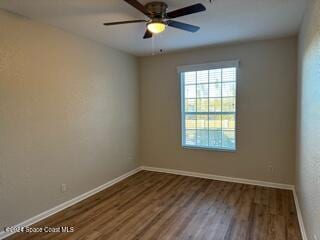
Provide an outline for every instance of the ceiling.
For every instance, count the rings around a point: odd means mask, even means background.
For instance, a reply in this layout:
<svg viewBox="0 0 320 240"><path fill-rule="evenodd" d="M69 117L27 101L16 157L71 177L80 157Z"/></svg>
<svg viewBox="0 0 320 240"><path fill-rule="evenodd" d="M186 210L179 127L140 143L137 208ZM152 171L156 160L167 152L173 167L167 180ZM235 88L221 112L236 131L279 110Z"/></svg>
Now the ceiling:
<svg viewBox="0 0 320 240"><path fill-rule="evenodd" d="M111 47L136 55L150 55L157 52L161 49L166 52L189 48L233 42L273 38L292 35L297 33L303 16L306 0L215 0L214 5L207 0L164 0L169 6L169 11L199 2L206 6L207 11L179 18L177 20L200 26L202 28L196 33L191 33L169 28L152 40L146 40L142 39L145 29L144 23L139 23L117 26L102 26L103 22L139 19L146 19L142 14L122 0L0 0L0 7L27 17L53 25L66 30L106 44ZM146 0L139 1L144 4L150 1Z"/></svg>

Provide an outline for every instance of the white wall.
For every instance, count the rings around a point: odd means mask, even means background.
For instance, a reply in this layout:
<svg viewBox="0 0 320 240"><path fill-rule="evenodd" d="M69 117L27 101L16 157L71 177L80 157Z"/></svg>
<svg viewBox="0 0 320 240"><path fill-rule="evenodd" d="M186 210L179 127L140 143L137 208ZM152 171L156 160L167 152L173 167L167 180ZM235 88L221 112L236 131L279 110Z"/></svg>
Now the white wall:
<svg viewBox="0 0 320 240"><path fill-rule="evenodd" d="M105 46L39 23L0 10L0 208L0 228L18 223L58 204L79 195L131 170L137 166L138 110L138 64L136 58L124 53L110 49ZM68 185L68 191L62 195L60 187L63 182Z"/></svg>
<svg viewBox="0 0 320 240"><path fill-rule="evenodd" d="M299 43L299 71L298 104L297 149L297 168L296 183L299 200L309 240L314 240L314 234L320 239L320 0L310 0L300 32Z"/></svg>

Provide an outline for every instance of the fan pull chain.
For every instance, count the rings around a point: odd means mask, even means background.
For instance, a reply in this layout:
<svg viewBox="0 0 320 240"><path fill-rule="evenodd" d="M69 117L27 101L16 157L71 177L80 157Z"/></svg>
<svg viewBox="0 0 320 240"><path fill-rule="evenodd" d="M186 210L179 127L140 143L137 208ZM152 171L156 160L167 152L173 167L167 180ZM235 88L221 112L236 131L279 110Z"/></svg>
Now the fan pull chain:
<svg viewBox="0 0 320 240"><path fill-rule="evenodd" d="M155 46L155 42L154 44L155 38L155 36L153 36L151 40L152 42L152 56L156 55L155 54L155 48L154 50Z"/></svg>
<svg viewBox="0 0 320 240"><path fill-rule="evenodd" d="M163 35L161 32L159 35L159 51L158 52L160 56L163 52L163 48L161 47L161 43L163 43Z"/></svg>
<svg viewBox="0 0 320 240"><path fill-rule="evenodd" d="M165 51L162 50L164 49L160 47L162 40L163 36L160 32L160 34L154 35L151 40L152 42L151 41L152 47L152 56L154 56L158 54L162 55L161 54ZM157 43L159 46L159 51L157 48Z"/></svg>

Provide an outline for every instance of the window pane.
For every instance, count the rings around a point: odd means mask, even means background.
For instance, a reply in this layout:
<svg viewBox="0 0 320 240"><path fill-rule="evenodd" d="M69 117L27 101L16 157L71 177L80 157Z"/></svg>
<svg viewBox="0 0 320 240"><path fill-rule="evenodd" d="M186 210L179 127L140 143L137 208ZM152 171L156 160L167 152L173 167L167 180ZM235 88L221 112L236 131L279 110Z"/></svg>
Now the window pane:
<svg viewBox="0 0 320 240"><path fill-rule="evenodd" d="M208 112L208 99L206 98L207 99L203 98L205 99L197 99L197 112Z"/></svg>
<svg viewBox="0 0 320 240"><path fill-rule="evenodd" d="M207 148L230 150L235 150L236 104L236 88L237 68L233 67L216 69L209 69L198 71L185 72L181 74L182 80L182 88L184 97L182 106L183 120L182 125L184 126L183 133L183 145L192 147Z"/></svg>
<svg viewBox="0 0 320 240"><path fill-rule="evenodd" d="M209 101L209 112L221 112L221 98L210 98Z"/></svg>
<svg viewBox="0 0 320 240"><path fill-rule="evenodd" d="M209 87L209 97L221 97L221 83L217 83L213 84L210 84Z"/></svg>
<svg viewBox="0 0 320 240"><path fill-rule="evenodd" d="M235 131L223 131L222 134L222 147L224 148L231 149L235 149Z"/></svg>
<svg viewBox="0 0 320 240"><path fill-rule="evenodd" d="M225 82L236 81L236 68L226 68L222 69L222 81Z"/></svg>
<svg viewBox="0 0 320 240"><path fill-rule="evenodd" d="M196 99L185 99L185 112L196 112Z"/></svg>
<svg viewBox="0 0 320 240"><path fill-rule="evenodd" d="M196 115L185 115L185 128L188 129L196 129Z"/></svg>
<svg viewBox="0 0 320 240"><path fill-rule="evenodd" d="M208 129L208 115L197 115L197 129Z"/></svg>
<svg viewBox="0 0 320 240"><path fill-rule="evenodd" d="M225 112L235 112L235 97L231 97L227 98L222 98L222 111Z"/></svg>
<svg viewBox="0 0 320 240"><path fill-rule="evenodd" d="M222 142L222 132L220 131L209 131L209 146L215 148L221 148Z"/></svg>
<svg viewBox="0 0 320 240"><path fill-rule="evenodd" d="M236 92L236 84L234 83L223 83L222 86L222 96L224 97L228 97L235 96Z"/></svg>
<svg viewBox="0 0 320 240"><path fill-rule="evenodd" d="M202 71L197 71L197 84L202 83L208 83L208 71L206 70Z"/></svg>
<svg viewBox="0 0 320 240"><path fill-rule="evenodd" d="M196 98L196 85L186 85L185 88L185 98Z"/></svg>
<svg viewBox="0 0 320 240"><path fill-rule="evenodd" d="M186 85L189 84L196 84L196 72L187 72L185 73L184 74L184 81Z"/></svg>
<svg viewBox="0 0 320 240"><path fill-rule="evenodd" d="M209 73L209 82L221 82L221 69L213 69L215 70L210 70Z"/></svg>
<svg viewBox="0 0 320 240"><path fill-rule="evenodd" d="M204 146L208 146L208 131L206 130L197 130L197 145Z"/></svg>
<svg viewBox="0 0 320 240"><path fill-rule="evenodd" d="M208 97L208 84L200 84L198 85L197 86L197 97L200 98L204 97Z"/></svg>
<svg viewBox="0 0 320 240"><path fill-rule="evenodd" d="M185 144L188 145L195 145L196 143L196 130L186 130L185 133Z"/></svg>
<svg viewBox="0 0 320 240"><path fill-rule="evenodd" d="M235 128L235 114L226 114L222 115L222 128L225 129L230 129L234 130Z"/></svg>
<svg viewBox="0 0 320 240"><path fill-rule="evenodd" d="M209 115L209 128L212 129L221 129L221 115L217 115L215 114L213 115Z"/></svg>

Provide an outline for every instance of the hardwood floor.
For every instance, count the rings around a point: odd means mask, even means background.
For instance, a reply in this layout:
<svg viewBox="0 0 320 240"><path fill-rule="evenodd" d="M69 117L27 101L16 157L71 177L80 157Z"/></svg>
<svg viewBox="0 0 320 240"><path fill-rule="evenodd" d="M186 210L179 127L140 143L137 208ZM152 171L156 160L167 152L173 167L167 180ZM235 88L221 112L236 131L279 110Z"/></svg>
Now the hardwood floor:
<svg viewBox="0 0 320 240"><path fill-rule="evenodd" d="M291 191L233 183L153 172L142 171L111 187L45 220L35 225L35 227L60 227L65 226L74 227L74 233L19 233L7 238L13 240L21 239L88 240L97 240L112 239L116 240L151 239L162 239L245 240L302 240L297 218L293 196Z"/></svg>

